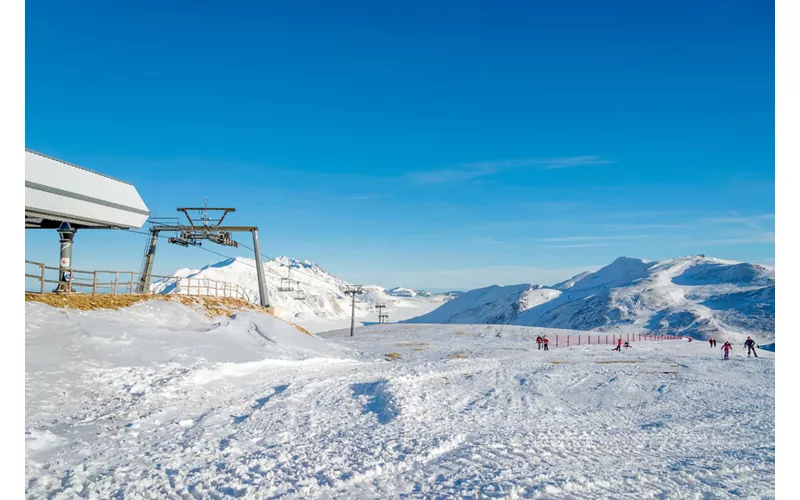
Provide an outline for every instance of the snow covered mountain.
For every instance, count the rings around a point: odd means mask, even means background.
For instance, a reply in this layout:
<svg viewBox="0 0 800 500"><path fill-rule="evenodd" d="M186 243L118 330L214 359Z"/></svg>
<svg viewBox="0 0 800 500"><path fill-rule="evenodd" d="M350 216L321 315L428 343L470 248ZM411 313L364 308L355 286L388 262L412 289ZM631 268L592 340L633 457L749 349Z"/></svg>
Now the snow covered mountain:
<svg viewBox="0 0 800 500"><path fill-rule="evenodd" d="M286 257L280 257L264 263L264 268L270 304L281 318L301 325L312 331L319 331L348 325L351 312L351 298L344 293L350 284L336 277L312 262L300 261ZM448 297L427 295L417 290L398 288L390 290L374 285L367 285L362 288L364 293L357 298L355 316L361 319L359 326L366 322L377 321L377 304L387 305L384 311L389 314L389 322L405 319L429 312L443 303ZM186 279L176 284L174 280L164 280L154 283L151 288L156 293L187 293L188 279L192 278L193 288L207 279L239 284L246 289L251 300L256 303L259 297L256 265L253 259L237 257L210 264L199 270L181 269L172 274ZM289 279L293 280L293 291L280 291ZM305 296L304 300L297 299L297 290L301 290Z"/></svg>
<svg viewBox="0 0 800 500"><path fill-rule="evenodd" d="M583 273L550 287L526 284L488 287L471 291L453 299L430 313L407 321L415 323L479 323L508 324L585 330L666 333L688 335L698 338L723 335L738 337L754 334L761 338L774 339L775 297L775 271L759 265L722 260L703 256L691 256L654 262L624 256L594 273Z"/></svg>

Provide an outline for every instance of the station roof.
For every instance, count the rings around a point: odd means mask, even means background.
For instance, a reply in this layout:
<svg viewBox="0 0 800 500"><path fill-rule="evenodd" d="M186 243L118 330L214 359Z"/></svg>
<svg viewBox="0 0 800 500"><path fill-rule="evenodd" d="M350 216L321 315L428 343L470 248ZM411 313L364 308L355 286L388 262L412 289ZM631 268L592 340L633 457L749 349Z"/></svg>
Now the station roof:
<svg viewBox="0 0 800 500"><path fill-rule="evenodd" d="M149 210L133 185L84 168L26 149L25 174L25 228L58 228L62 222L67 222L75 228L118 228L122 229L139 228L143 226L150 214Z"/></svg>

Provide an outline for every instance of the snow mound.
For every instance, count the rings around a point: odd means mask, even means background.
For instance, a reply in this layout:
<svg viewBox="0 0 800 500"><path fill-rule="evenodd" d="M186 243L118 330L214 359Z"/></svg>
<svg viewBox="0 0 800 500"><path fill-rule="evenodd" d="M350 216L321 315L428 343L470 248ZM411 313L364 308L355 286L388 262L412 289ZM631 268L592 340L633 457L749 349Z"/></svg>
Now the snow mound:
<svg viewBox="0 0 800 500"><path fill-rule="evenodd" d="M54 365L69 366L79 360L87 359L113 366L141 366L193 358L202 359L205 363L255 361L267 358L300 360L312 357L342 357L342 352L330 348L324 341L304 333L280 319L265 313L245 312L220 320L208 318L203 312L173 301L141 301L129 307L116 310L98 310L86 311L58 309L38 302L26 302L26 347L29 353L27 369L46 370Z"/></svg>

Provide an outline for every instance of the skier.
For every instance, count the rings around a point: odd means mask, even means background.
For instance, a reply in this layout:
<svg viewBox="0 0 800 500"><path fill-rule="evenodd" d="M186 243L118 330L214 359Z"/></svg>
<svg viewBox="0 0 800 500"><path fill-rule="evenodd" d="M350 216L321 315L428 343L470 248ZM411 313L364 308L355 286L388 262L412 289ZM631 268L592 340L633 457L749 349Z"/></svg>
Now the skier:
<svg viewBox="0 0 800 500"><path fill-rule="evenodd" d="M621 352L622 345L623 341L622 342L621 336L618 340L617 346L614 350Z"/></svg>
<svg viewBox="0 0 800 500"><path fill-rule="evenodd" d="M758 357L756 353L755 346L755 342L750 338L752 337L748 336L744 346L748 348L748 357L750 357L751 350L755 357Z"/></svg>
<svg viewBox="0 0 800 500"><path fill-rule="evenodd" d="M729 353L732 348L732 345L727 341L726 341L721 348L723 350L724 354L724 358L725 360L729 359Z"/></svg>
<svg viewBox="0 0 800 500"><path fill-rule="evenodd" d="M715 348L717 344L716 339L712 339L713 341L713 345Z"/></svg>
<svg viewBox="0 0 800 500"><path fill-rule="evenodd" d="M542 340L543 342L544 349L545 351L549 351L548 346L549 341L545 334Z"/></svg>
<svg viewBox="0 0 800 500"><path fill-rule="evenodd" d="M632 347L628 341L626 341L623 346L623 347L628 348Z"/></svg>
<svg viewBox="0 0 800 500"><path fill-rule="evenodd" d="M542 349L542 345L543 341L542 336L538 336L536 340L538 346L538 350L540 350Z"/></svg>
<svg viewBox="0 0 800 500"><path fill-rule="evenodd" d="M711 338L709 340L710 347L713 348L713 344L714 340L715 339Z"/></svg>

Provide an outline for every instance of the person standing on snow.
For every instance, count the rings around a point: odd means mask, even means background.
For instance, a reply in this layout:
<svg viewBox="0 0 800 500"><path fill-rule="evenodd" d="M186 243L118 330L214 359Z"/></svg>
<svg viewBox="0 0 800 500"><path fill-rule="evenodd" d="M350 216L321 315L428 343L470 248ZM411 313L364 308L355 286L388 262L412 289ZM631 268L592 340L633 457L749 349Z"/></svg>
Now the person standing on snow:
<svg viewBox="0 0 800 500"><path fill-rule="evenodd" d="M732 349L732 345L727 341L723 344L722 349L724 353L724 358L725 360L729 359L729 353Z"/></svg>
<svg viewBox="0 0 800 500"><path fill-rule="evenodd" d="M709 340L710 347L713 348L713 344L714 340L715 339L711 338Z"/></svg>
<svg viewBox="0 0 800 500"><path fill-rule="evenodd" d="M543 341L542 336L538 336L536 340L538 346L538 350L540 350L542 349L542 345Z"/></svg>
<svg viewBox="0 0 800 500"><path fill-rule="evenodd" d="M618 340L617 346L615 350L621 352L622 345L622 341L621 336Z"/></svg>
<svg viewBox="0 0 800 500"><path fill-rule="evenodd" d="M545 335L542 340L545 352L546 351L548 351L548 345L549 341Z"/></svg>
<svg viewBox="0 0 800 500"><path fill-rule="evenodd" d="M755 342L750 338L752 337L748 336L744 346L748 348L748 357L750 357L751 350L755 357L758 357L756 353L755 346Z"/></svg>
<svg viewBox="0 0 800 500"><path fill-rule="evenodd" d="M713 345L715 348L717 344L716 339L712 339L713 341Z"/></svg>

